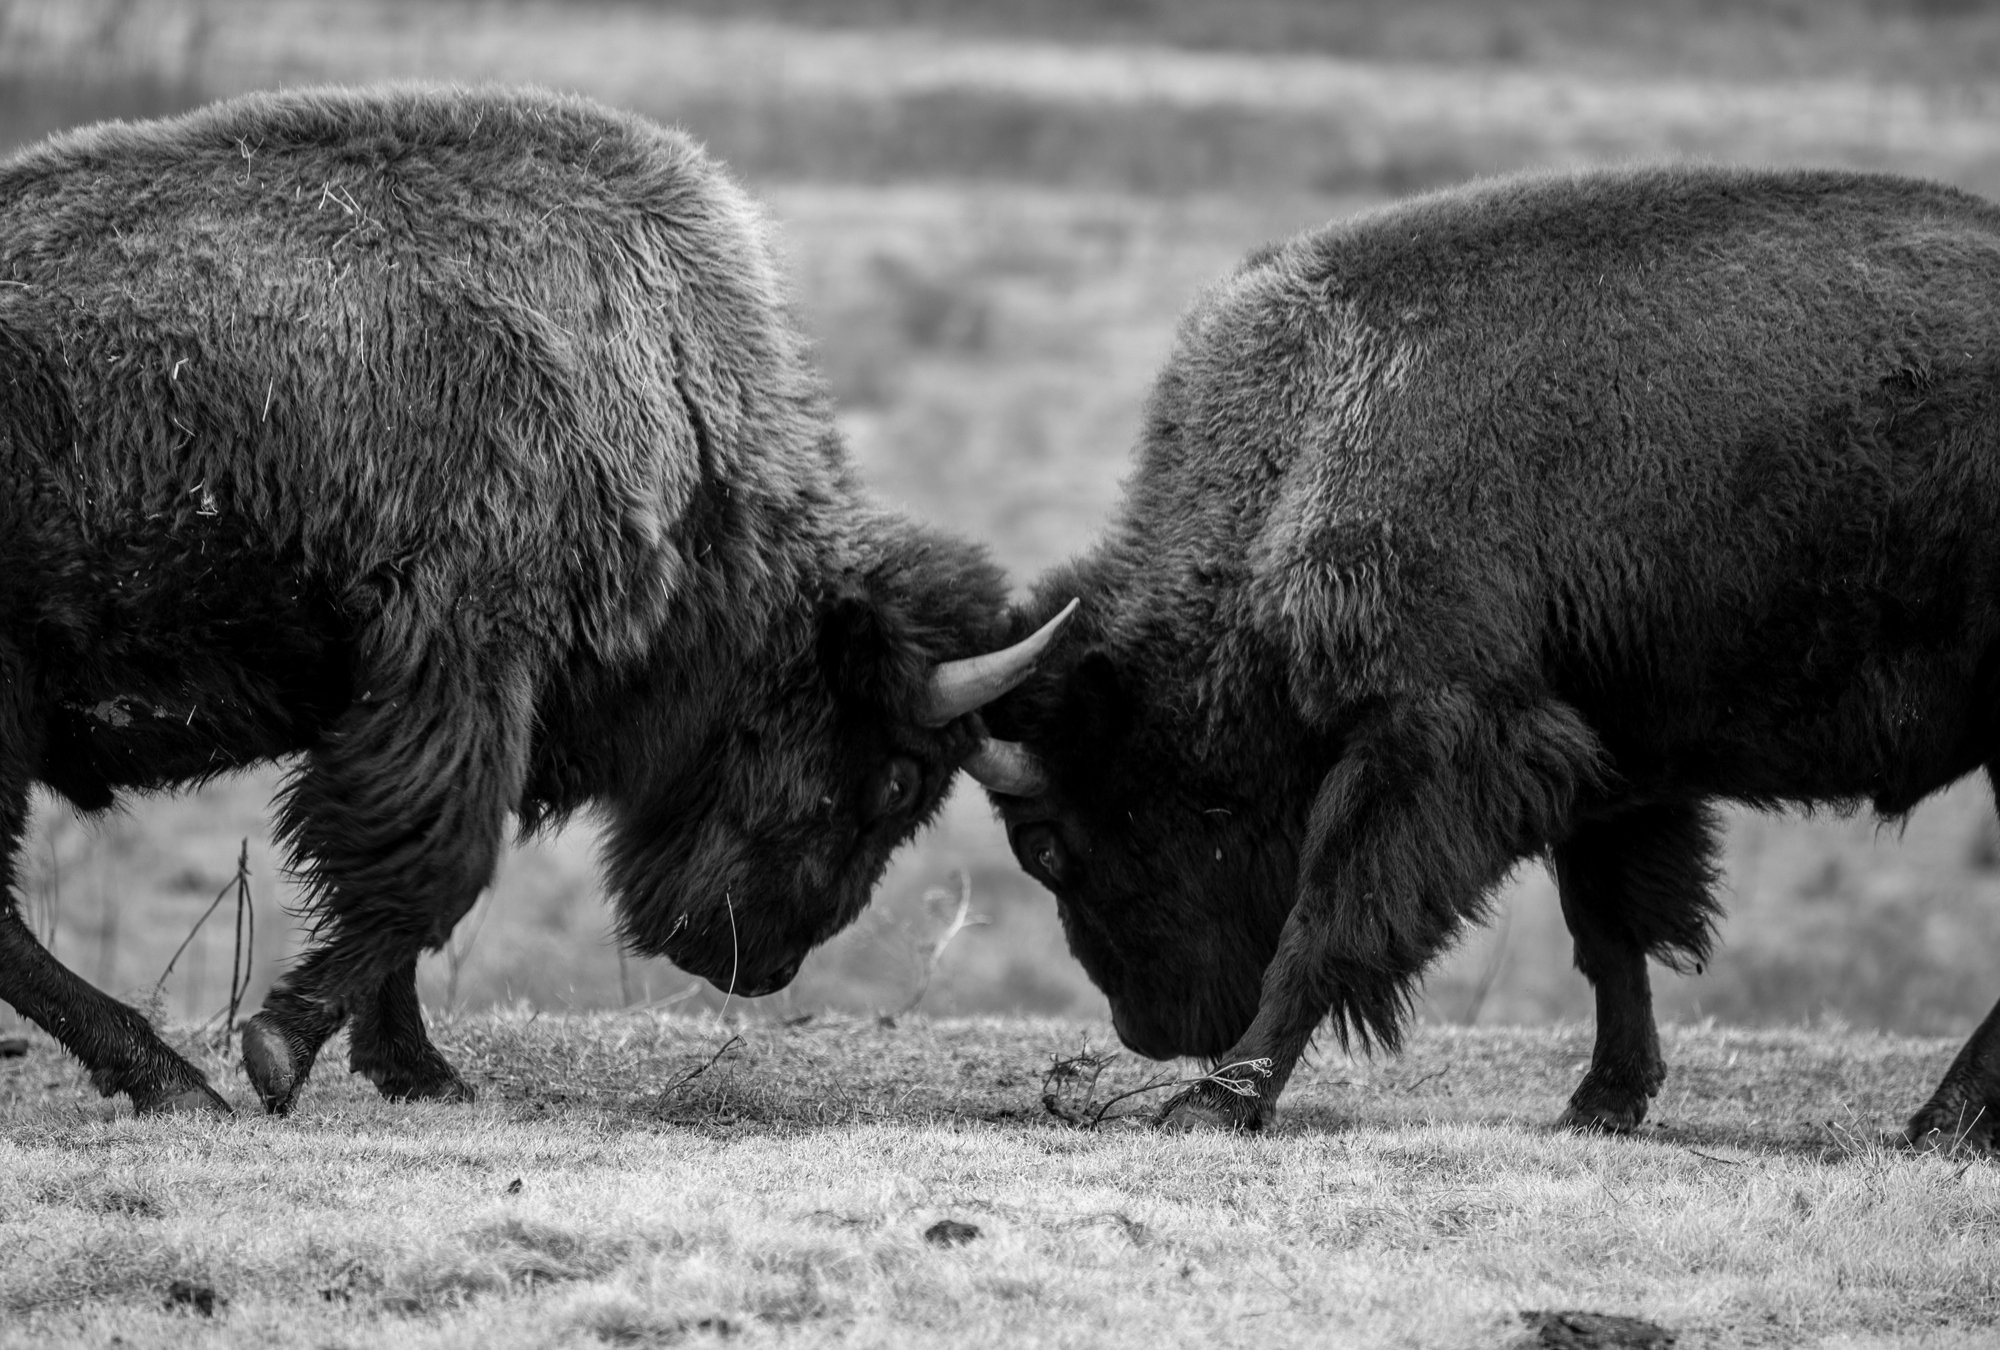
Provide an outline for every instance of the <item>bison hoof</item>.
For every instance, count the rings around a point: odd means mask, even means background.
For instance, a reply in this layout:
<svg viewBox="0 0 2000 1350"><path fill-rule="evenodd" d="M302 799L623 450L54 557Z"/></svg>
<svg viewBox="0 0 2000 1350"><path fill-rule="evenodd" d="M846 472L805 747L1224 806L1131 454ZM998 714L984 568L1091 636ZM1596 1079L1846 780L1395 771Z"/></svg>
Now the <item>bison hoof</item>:
<svg viewBox="0 0 2000 1350"><path fill-rule="evenodd" d="M377 1088L383 1097L392 1101L432 1101L457 1104L474 1102L476 1095L473 1088L446 1065L442 1074L413 1075L389 1070L360 1070Z"/></svg>
<svg viewBox="0 0 2000 1350"><path fill-rule="evenodd" d="M1217 1131L1244 1133L1261 1131L1267 1122L1255 1099L1232 1097L1226 1101L1219 1101L1205 1093L1199 1086L1178 1094L1166 1103L1155 1120L1156 1127L1164 1130L1188 1132Z"/></svg>
<svg viewBox="0 0 2000 1350"><path fill-rule="evenodd" d="M1599 1133L1625 1135L1633 1133L1644 1119L1644 1107L1634 1108L1603 1104L1584 1105L1573 1102L1558 1119L1556 1128L1578 1133Z"/></svg>
<svg viewBox="0 0 2000 1350"><path fill-rule="evenodd" d="M431 1101L451 1103L471 1103L475 1097L474 1091L427 1039L415 1038L403 1041L385 1040L364 1033L366 1029L357 1027L350 1045L349 1070L368 1079L383 1097L392 1101Z"/></svg>
<svg viewBox="0 0 2000 1350"><path fill-rule="evenodd" d="M216 1115L233 1115L233 1107L207 1084L203 1083L179 1092L134 1103L137 1114Z"/></svg>
<svg viewBox="0 0 2000 1350"><path fill-rule="evenodd" d="M288 1115L292 1109L305 1076L299 1071L289 1041L275 1023L260 1013L244 1024L242 1035L242 1052L244 1068L267 1112L274 1115Z"/></svg>
<svg viewBox="0 0 2000 1350"><path fill-rule="evenodd" d="M1557 1128L1581 1133L1631 1134L1646 1118L1652 1092L1646 1087L1633 1085L1629 1079L1622 1083L1609 1075L1599 1076L1594 1070L1579 1085L1557 1123ZM1651 1089L1657 1089L1661 1074L1651 1078Z"/></svg>
<svg viewBox="0 0 2000 1350"><path fill-rule="evenodd" d="M1996 1152L1995 1128L1996 1108L1988 1103L1942 1092L1914 1115L1906 1125L1904 1137L1917 1150L1970 1154L1991 1154Z"/></svg>

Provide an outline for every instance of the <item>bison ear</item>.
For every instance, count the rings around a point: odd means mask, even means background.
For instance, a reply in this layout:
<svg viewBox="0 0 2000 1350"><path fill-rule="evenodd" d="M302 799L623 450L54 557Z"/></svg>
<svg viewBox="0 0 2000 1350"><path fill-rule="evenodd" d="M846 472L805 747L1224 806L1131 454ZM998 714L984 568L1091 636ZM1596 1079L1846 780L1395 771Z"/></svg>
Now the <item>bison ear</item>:
<svg viewBox="0 0 2000 1350"><path fill-rule="evenodd" d="M858 584L849 583L827 596L821 606L818 653L821 666L830 684L841 696L877 707L910 707L921 691L929 667L908 636L906 619L897 608L883 604Z"/></svg>

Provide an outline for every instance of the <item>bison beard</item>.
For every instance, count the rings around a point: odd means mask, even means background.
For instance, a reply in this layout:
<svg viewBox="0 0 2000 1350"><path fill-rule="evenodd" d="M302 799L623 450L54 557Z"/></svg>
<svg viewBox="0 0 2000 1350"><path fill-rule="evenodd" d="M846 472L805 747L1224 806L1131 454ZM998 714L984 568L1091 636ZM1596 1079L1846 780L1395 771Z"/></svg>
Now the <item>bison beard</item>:
<svg viewBox="0 0 2000 1350"><path fill-rule="evenodd" d="M595 803L608 821L607 870L627 940L748 995L782 987L808 949L855 917L894 847L928 819L980 737L971 709L1019 677L1039 647L990 652L1002 626L1004 586L980 551L880 512L857 487L785 303L756 207L681 136L579 100L503 91L401 89L256 95L167 122L87 128L0 162L0 907L0 993L141 1109L227 1109L205 1081L130 1011L65 971L22 925L12 875L37 780L86 811L279 756L297 756L279 812L321 941L277 986L244 1033L245 1064L267 1108L289 1110L324 1041L349 1022L353 1065L392 1097L466 1098L471 1092L429 1042L414 993L415 956L441 943L490 879L510 811L529 829Z"/></svg>
<svg viewBox="0 0 2000 1350"><path fill-rule="evenodd" d="M1083 614L1060 655L986 715L1018 767L994 799L1021 863L1054 891L1072 948L1110 999L1121 1036L1143 1053L1271 1063L1259 1098L1199 1089L1171 1107L1172 1118L1257 1128L1323 1020L1341 1038L1395 1048L1415 982L1519 859L1547 855L1598 1015L1596 1052L1564 1122L1622 1130L1640 1123L1665 1074L1652 1017L1646 959L1698 969L1712 942L1717 845L1712 803L1870 805L1892 817L2000 754L2000 210L1953 189L1879 175L1658 169L1515 179L1429 196L1260 251L1192 307L1150 402L1135 477L1104 543L1040 582L1021 627L1079 595ZM2000 1105L2000 1009L1996 1009L1907 1128L1990 1146Z"/></svg>

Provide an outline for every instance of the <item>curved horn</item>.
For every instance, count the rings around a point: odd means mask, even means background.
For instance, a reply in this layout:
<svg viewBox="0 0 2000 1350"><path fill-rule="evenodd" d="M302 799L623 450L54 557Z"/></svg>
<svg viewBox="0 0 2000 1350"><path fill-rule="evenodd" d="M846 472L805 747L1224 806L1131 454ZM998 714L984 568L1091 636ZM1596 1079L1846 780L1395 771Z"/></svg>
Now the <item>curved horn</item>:
<svg viewBox="0 0 2000 1350"><path fill-rule="evenodd" d="M1064 609L1030 636L1000 651L940 663L934 667L924 701L915 718L921 726L940 726L981 707L1018 686L1031 673L1037 661L1081 603L1073 598Z"/></svg>
<svg viewBox="0 0 2000 1350"><path fill-rule="evenodd" d="M1019 743L987 737L982 739L961 766L976 781L993 792L1008 796L1033 797L1043 794L1048 786L1047 772L1037 757Z"/></svg>

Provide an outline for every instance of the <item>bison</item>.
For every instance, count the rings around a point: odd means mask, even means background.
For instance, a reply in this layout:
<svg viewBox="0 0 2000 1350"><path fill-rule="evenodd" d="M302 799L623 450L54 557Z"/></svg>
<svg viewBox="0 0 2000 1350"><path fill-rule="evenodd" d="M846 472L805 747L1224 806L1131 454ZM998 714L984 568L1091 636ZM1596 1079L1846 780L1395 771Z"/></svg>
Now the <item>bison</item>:
<svg viewBox="0 0 2000 1350"><path fill-rule="evenodd" d="M763 216L726 174L681 134L575 99L532 92L405 88L250 95L167 121L99 126L60 136L0 163L0 882L0 994L140 1109L228 1109L207 1082L136 1014L64 970L24 927L11 886L35 783L83 811L293 755L277 826L307 887L316 940L244 1028L243 1061L266 1109L288 1111L326 1039L349 1022L352 1066L391 1097L466 1099L472 1092L427 1038L414 989L415 957L441 943L490 878L510 813L530 831L594 804L606 820L605 867L624 940L748 997L783 988L806 951L855 917L893 849L929 818L979 739L971 712L1027 669L1038 642L995 652L1007 603L1001 577L980 550L881 511L862 494L787 307Z"/></svg>
<svg viewBox="0 0 2000 1350"><path fill-rule="evenodd" d="M1085 603L1058 655L983 715L1007 772L988 784L1019 862L1055 895L1070 947L1109 999L1120 1038L1143 1055L1269 1065L1256 1097L1202 1086L1169 1104L1170 1121L1258 1128L1324 1018L1343 1043L1396 1048L1417 979L1520 859L1547 856L1598 1016L1593 1060L1562 1119L1577 1128L1632 1129L1664 1079L1646 960L1698 971L1712 944L1718 802L1872 808L1892 819L1966 773L2000 764L2000 209L1963 191L1887 175L1659 167L1507 179L1422 197L1258 251L1190 308L1146 409L1136 471L1104 540L1043 579L1016 622L1024 632L1072 596ZM2000 1010L1995 1010L1907 1129L1991 1143L2000 1100Z"/></svg>

